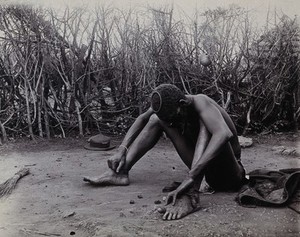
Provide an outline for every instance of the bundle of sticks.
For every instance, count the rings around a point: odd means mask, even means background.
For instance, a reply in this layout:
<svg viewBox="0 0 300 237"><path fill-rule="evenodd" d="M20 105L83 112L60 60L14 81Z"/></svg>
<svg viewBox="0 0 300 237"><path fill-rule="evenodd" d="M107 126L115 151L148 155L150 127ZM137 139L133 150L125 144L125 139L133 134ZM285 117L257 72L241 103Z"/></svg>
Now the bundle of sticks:
<svg viewBox="0 0 300 237"><path fill-rule="evenodd" d="M0 184L0 198L10 194L14 188L15 188L18 181L23 177L29 174L29 169L27 168L22 168L12 177L5 181L4 183Z"/></svg>

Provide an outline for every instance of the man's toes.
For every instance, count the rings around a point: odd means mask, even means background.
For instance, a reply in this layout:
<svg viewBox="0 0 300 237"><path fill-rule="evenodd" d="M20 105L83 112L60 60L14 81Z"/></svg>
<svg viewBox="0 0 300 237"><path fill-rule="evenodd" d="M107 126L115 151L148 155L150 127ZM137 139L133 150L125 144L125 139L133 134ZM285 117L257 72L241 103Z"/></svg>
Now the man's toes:
<svg viewBox="0 0 300 237"><path fill-rule="evenodd" d="M176 220L181 218L182 216L182 212L179 212L181 211L176 209L174 210L169 210L165 209L165 212L163 216L163 220Z"/></svg>
<svg viewBox="0 0 300 237"><path fill-rule="evenodd" d="M172 219L173 220L179 219L177 217L178 213L176 211L174 214L173 212Z"/></svg>
<svg viewBox="0 0 300 237"><path fill-rule="evenodd" d="M168 220L172 220L173 213L169 213Z"/></svg>
<svg viewBox="0 0 300 237"><path fill-rule="evenodd" d="M182 209L180 209L177 214L177 219L179 219L183 217L184 217L184 213Z"/></svg>
<svg viewBox="0 0 300 237"><path fill-rule="evenodd" d="M166 211L164 215L163 216L163 220L169 220L169 217L171 213L167 211Z"/></svg>
<svg viewBox="0 0 300 237"><path fill-rule="evenodd" d="M162 220L166 220L168 213L169 212L165 212L162 218L164 219Z"/></svg>
<svg viewBox="0 0 300 237"><path fill-rule="evenodd" d="M96 185L100 183L100 179L87 177L85 177L82 179L86 182L88 182L93 185Z"/></svg>

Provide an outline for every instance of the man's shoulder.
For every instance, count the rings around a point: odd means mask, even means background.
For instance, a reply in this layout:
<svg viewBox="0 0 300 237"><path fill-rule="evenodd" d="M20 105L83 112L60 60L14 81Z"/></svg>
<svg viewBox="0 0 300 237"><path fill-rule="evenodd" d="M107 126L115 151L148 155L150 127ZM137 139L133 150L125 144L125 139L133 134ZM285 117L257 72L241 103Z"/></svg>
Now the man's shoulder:
<svg viewBox="0 0 300 237"><path fill-rule="evenodd" d="M211 100L207 95L203 94L199 94L195 95L191 95L191 97L194 103L196 104L203 105L207 104Z"/></svg>
<svg viewBox="0 0 300 237"><path fill-rule="evenodd" d="M203 94L197 94L193 96L197 97L195 98L206 99L210 99L207 95Z"/></svg>
<svg viewBox="0 0 300 237"><path fill-rule="evenodd" d="M209 97L207 95L203 94L196 94L194 95L186 95L186 97L196 99L200 99L204 100L205 99L209 99Z"/></svg>
<svg viewBox="0 0 300 237"><path fill-rule="evenodd" d="M192 103L195 110L196 111L201 114L207 107L210 103L210 99L211 100L207 95L202 94L199 94L195 95L191 95Z"/></svg>

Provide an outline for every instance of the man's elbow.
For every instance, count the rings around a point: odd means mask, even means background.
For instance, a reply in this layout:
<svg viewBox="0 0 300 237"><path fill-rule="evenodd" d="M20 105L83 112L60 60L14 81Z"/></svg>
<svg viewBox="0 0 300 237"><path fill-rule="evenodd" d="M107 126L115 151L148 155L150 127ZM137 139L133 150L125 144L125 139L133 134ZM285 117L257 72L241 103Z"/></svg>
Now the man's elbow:
<svg viewBox="0 0 300 237"><path fill-rule="evenodd" d="M221 138L223 138L224 142L227 142L234 137L234 134L228 129L225 130L225 128L220 135Z"/></svg>

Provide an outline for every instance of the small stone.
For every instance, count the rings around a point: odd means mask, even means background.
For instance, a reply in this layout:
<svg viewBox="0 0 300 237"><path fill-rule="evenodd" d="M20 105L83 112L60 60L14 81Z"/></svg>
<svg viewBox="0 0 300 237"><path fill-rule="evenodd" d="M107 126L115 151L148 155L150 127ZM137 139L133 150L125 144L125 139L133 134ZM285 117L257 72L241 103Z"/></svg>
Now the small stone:
<svg viewBox="0 0 300 237"><path fill-rule="evenodd" d="M130 200L129 204L130 203L131 204L135 204L135 201L134 200Z"/></svg>
<svg viewBox="0 0 300 237"><path fill-rule="evenodd" d="M119 216L122 217L126 217L126 215L122 212L120 212Z"/></svg>
<svg viewBox="0 0 300 237"><path fill-rule="evenodd" d="M160 200L156 200L155 202L154 200L154 204L161 204L161 201Z"/></svg>
<svg viewBox="0 0 300 237"><path fill-rule="evenodd" d="M76 214L74 210L73 212L67 213L65 214L63 218L67 218L75 215Z"/></svg>
<svg viewBox="0 0 300 237"><path fill-rule="evenodd" d="M143 197L140 193L137 197L140 199L144 198Z"/></svg>

